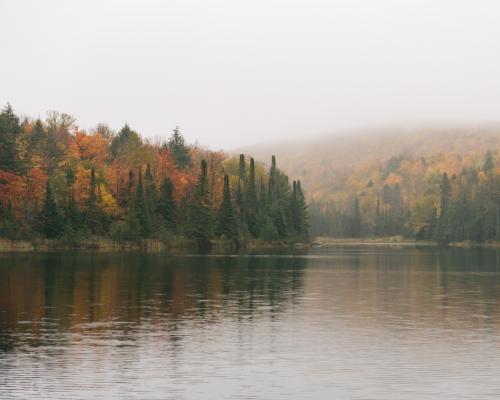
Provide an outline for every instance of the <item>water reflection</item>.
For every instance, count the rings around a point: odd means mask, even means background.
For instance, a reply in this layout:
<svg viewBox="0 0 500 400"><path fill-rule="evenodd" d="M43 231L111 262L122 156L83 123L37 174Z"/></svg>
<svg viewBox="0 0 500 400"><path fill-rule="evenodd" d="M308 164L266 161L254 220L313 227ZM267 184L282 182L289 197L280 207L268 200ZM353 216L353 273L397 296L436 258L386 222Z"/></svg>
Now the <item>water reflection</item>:
<svg viewBox="0 0 500 400"><path fill-rule="evenodd" d="M273 258L237 257L175 257L133 254L121 255L51 253L36 256L24 255L0 258L0 347L5 350L11 348L17 344L44 345L54 340L54 336L46 336L56 330L76 332L102 332L112 329L112 335L125 334L141 323L156 324L168 324L167 328L175 332L178 325L186 320L197 320L212 324L225 317L251 321L266 313L272 318L278 313L283 312L300 292L305 259L284 257Z"/></svg>
<svg viewBox="0 0 500 400"><path fill-rule="evenodd" d="M288 255L256 256L175 256L128 254L123 255L83 253L78 254L0 255L0 398L173 398L177 399L292 398L302 399L361 398L383 399L468 398L497 398L500 391L500 253L496 250L341 246Z"/></svg>

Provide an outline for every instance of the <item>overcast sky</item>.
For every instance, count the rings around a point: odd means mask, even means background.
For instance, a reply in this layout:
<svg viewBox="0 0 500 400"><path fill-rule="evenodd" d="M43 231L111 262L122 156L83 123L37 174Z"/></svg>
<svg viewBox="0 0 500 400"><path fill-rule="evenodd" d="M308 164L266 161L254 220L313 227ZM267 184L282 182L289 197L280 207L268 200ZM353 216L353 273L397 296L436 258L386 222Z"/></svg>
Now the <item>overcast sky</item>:
<svg viewBox="0 0 500 400"><path fill-rule="evenodd" d="M0 103L10 102L19 113L42 118L49 109L74 114L82 128L91 128L98 122L106 122L115 130L127 122L146 137L166 137L177 124L189 141L197 141L215 148L227 148L274 139L327 133L346 128L403 122L484 121L500 120L500 0L465 0L379 0L281 1L277 0L177 1L173 0L155 1L47 1L0 0Z"/></svg>

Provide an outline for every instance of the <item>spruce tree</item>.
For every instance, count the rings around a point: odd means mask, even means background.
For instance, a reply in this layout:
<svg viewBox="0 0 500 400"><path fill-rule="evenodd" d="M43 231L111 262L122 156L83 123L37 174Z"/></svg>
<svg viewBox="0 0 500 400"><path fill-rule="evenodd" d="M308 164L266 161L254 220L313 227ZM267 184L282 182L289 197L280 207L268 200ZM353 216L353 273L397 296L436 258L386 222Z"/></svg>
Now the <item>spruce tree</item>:
<svg viewBox="0 0 500 400"><path fill-rule="evenodd" d="M258 237L258 229L257 218L258 206L256 189L255 174L255 165L253 157L250 160L250 166L248 180L246 188L244 209L246 224L249 231L254 237Z"/></svg>
<svg viewBox="0 0 500 400"><path fill-rule="evenodd" d="M360 237L361 233L361 224L362 226L361 216L358 197L356 196L354 199L352 215L351 220L351 233L352 237Z"/></svg>
<svg viewBox="0 0 500 400"><path fill-rule="evenodd" d="M378 197L377 197L375 214L375 218L374 231L373 229L374 236L380 236L383 234L382 229L381 218L380 201Z"/></svg>
<svg viewBox="0 0 500 400"><path fill-rule="evenodd" d="M161 194L158 203L158 210L168 230L175 230L177 222L177 206L173 194L173 184L170 178L166 177L162 183L161 188Z"/></svg>
<svg viewBox="0 0 500 400"><path fill-rule="evenodd" d="M152 228L154 227L159 228L157 223L158 219L156 215L157 204L158 198L157 200L157 195L154 178L151 169L150 163L147 164L145 179L145 186L144 184L146 205L149 217L150 223Z"/></svg>
<svg viewBox="0 0 500 400"><path fill-rule="evenodd" d="M0 113L0 169L6 170L17 171L20 169L20 165L16 140L20 136L22 131L19 119L15 114L10 104L7 104Z"/></svg>
<svg viewBox="0 0 500 400"><path fill-rule="evenodd" d="M293 181L292 187L292 191L290 194L289 208L288 213L290 220L290 225L292 229L295 234L299 233L301 229L300 224L300 218L297 197L297 188L296 181Z"/></svg>
<svg viewBox="0 0 500 400"><path fill-rule="evenodd" d="M449 243L452 239L451 221L451 216L449 212L449 207L451 198L451 194L452 188L446 172L445 172L442 177L440 188L440 210L435 236L438 241L442 243Z"/></svg>
<svg viewBox="0 0 500 400"><path fill-rule="evenodd" d="M59 237L63 232L64 227L63 220L59 211L55 200L53 195L51 186L49 181L47 179L44 205L39 217L39 224L40 230L46 237L51 238Z"/></svg>
<svg viewBox="0 0 500 400"><path fill-rule="evenodd" d="M189 148L186 146L184 138L180 132L179 127L176 127L173 132L173 133L168 142L168 147L177 166L181 169L191 166L191 158Z"/></svg>
<svg viewBox="0 0 500 400"><path fill-rule="evenodd" d="M219 211L216 232L217 235L220 236L224 235L228 239L237 239L238 235L238 229L237 222L232 204L231 197L229 182L229 175L224 175L223 197Z"/></svg>
<svg viewBox="0 0 500 400"><path fill-rule="evenodd" d="M244 181L246 178L246 163L244 154L240 154L239 159L239 177L240 181Z"/></svg>
<svg viewBox="0 0 500 400"><path fill-rule="evenodd" d="M138 133L130 128L128 124L125 124L123 128L119 131L117 135L113 137L110 148L111 152L113 158L121 158L128 161L133 160L138 149L140 149L143 144L142 140Z"/></svg>
<svg viewBox="0 0 500 400"><path fill-rule="evenodd" d="M309 221L308 212L308 207L306 203L305 196L303 192L300 180L298 180L296 184L296 190L297 204L299 216L299 222L300 228L299 233L304 236L308 236Z"/></svg>
<svg viewBox="0 0 500 400"><path fill-rule="evenodd" d="M240 219L244 220L244 200L241 182L241 179L239 179L238 182L236 194L236 205L237 203Z"/></svg>
<svg viewBox="0 0 500 400"><path fill-rule="evenodd" d="M149 212L146 200L142 177L142 172L139 168L139 173L137 186L135 194L134 206L134 210L139 224L141 233L143 237L148 237L151 233L151 224Z"/></svg>
<svg viewBox="0 0 500 400"><path fill-rule="evenodd" d="M71 233L74 234L81 231L83 227L82 215L76 204L76 203L73 191L72 190L65 212L65 220L66 230Z"/></svg>
<svg viewBox="0 0 500 400"><path fill-rule="evenodd" d="M447 173L445 172L442 177L442 180L440 188L440 215L444 215L446 211L450 199L451 193L451 186L448 177Z"/></svg>
<svg viewBox="0 0 500 400"><path fill-rule="evenodd" d="M85 215L86 219L87 226L92 234L100 234L104 233L104 228L103 224L104 220L104 216L100 209L98 205L97 184L95 173L95 169L94 167L91 168L90 185L89 194L87 202L87 207Z"/></svg>
<svg viewBox="0 0 500 400"><path fill-rule="evenodd" d="M485 159L483 165L483 171L486 173L490 173L494 168L494 163L493 156L490 150L486 154Z"/></svg>
<svg viewBox="0 0 500 400"><path fill-rule="evenodd" d="M191 205L189 209L188 233L190 237L194 239L200 249L208 249L212 246L210 242L212 223L212 215L210 209L208 187L207 162L204 160L201 161L201 170L198 182L198 186Z"/></svg>
<svg viewBox="0 0 500 400"><path fill-rule="evenodd" d="M14 214L10 200L5 208L0 200L0 237L12 239L19 239L20 233L20 227L18 222Z"/></svg>

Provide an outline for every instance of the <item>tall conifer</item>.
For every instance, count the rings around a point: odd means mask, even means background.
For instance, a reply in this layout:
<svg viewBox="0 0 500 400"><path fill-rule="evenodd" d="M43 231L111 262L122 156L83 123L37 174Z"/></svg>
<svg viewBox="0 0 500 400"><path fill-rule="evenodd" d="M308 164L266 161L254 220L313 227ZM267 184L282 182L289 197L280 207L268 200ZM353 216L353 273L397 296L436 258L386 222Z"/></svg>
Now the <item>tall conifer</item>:
<svg viewBox="0 0 500 400"><path fill-rule="evenodd" d="M224 175L223 197L219 211L218 216L217 227L216 234L219 236L224 235L228 239L237 239L238 233L237 221L235 216L233 207L231 197L229 182L229 175Z"/></svg>

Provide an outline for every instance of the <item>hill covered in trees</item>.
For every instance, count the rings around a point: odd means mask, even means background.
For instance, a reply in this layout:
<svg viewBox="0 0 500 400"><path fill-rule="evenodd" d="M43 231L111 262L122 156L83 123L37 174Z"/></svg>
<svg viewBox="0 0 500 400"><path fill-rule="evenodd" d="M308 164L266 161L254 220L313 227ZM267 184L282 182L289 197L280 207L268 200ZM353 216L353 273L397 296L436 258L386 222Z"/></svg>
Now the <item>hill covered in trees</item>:
<svg viewBox="0 0 500 400"><path fill-rule="evenodd" d="M500 239L500 125L481 125L465 127L431 127L418 129L392 128L371 131L353 132L333 137L319 137L287 144L281 143L254 146L244 149L261 158L272 152L278 156L284 171L298 177L308 189L306 195L310 204L311 234L338 237L361 237L401 235L412 238L437 240L443 242L470 240L481 241Z"/></svg>
<svg viewBox="0 0 500 400"><path fill-rule="evenodd" d="M0 113L0 238L20 239L52 238L76 245L83 239L91 237L106 237L118 241L136 241L153 238L167 242L179 239L189 239L204 248L210 247L212 239L224 239L238 246L241 241L254 239L273 240L302 240L308 237L308 219L305 201L300 181L289 182L288 177L277 168L275 156L269 169L242 154L238 157L230 157L226 154L187 144L177 127L167 141L154 143L145 140L127 124L117 133L102 123L90 132L79 129L74 118L64 113L50 112L46 120L20 119L8 104Z"/></svg>

